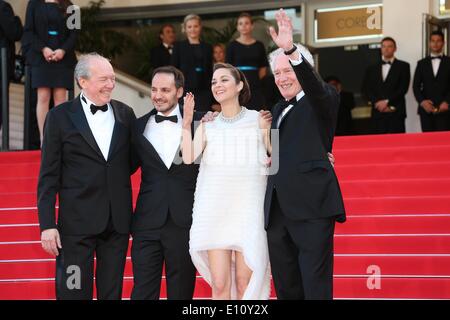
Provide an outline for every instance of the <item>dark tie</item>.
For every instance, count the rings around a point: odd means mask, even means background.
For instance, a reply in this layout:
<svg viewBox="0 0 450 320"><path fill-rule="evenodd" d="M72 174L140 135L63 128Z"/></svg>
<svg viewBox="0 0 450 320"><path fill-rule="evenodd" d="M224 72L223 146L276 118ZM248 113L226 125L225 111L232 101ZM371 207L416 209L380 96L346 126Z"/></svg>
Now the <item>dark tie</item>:
<svg viewBox="0 0 450 320"><path fill-rule="evenodd" d="M392 62L390 61L382 61L382 65L386 65L387 64L392 65Z"/></svg>
<svg viewBox="0 0 450 320"><path fill-rule="evenodd" d="M442 56L433 56L435 57L431 57L431 60L437 59L441 60L442 58Z"/></svg>
<svg viewBox="0 0 450 320"><path fill-rule="evenodd" d="M159 123L166 120L170 121L174 123L177 123L178 121L178 117L176 115L167 117L165 116L160 115L156 115L155 118L156 123Z"/></svg>
<svg viewBox="0 0 450 320"><path fill-rule="evenodd" d="M297 101L296 97L291 98L293 99L287 100L283 100L280 104L281 108L280 111L282 111L288 107L288 106L293 105L297 102Z"/></svg>
<svg viewBox="0 0 450 320"><path fill-rule="evenodd" d="M106 112L108 109L108 105L106 104L101 106L97 106L93 104L91 104L90 107L92 113L94 116L96 112L100 110L103 112Z"/></svg>

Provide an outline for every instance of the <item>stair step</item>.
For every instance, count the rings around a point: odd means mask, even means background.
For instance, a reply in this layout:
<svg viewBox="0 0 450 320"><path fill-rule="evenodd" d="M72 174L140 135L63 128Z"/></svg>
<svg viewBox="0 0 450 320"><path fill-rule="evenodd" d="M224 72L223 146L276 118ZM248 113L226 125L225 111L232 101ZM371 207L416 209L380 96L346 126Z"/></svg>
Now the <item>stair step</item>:
<svg viewBox="0 0 450 320"><path fill-rule="evenodd" d="M375 195L378 197L400 197L404 196L408 197L423 196L445 196L450 195L450 178L443 178L439 179L416 179L374 180L367 180L339 181L344 198L367 197Z"/></svg>
<svg viewBox="0 0 450 320"><path fill-rule="evenodd" d="M380 289L369 290L368 285L368 278L339 278L334 280L334 299L353 299L357 298L376 299L450 299L450 278L441 279L419 278L406 279L402 278L382 279ZM55 289L53 280L32 281L0 282L0 299L18 300L21 299L55 299ZM198 299L210 299L211 295L211 289L204 279L197 279L195 288L194 297ZM125 279L123 289L123 298L127 299L130 297L133 284L133 279ZM161 297L163 300L166 296L166 282L164 278L161 283ZM272 286L271 298L275 298L275 291Z"/></svg>
<svg viewBox="0 0 450 320"><path fill-rule="evenodd" d="M450 254L450 235L365 235L357 234L355 235L336 235L334 240L335 254ZM36 259L46 259L53 258L42 250L39 234L32 234L30 241L35 241L32 243L25 242L15 243L0 243L0 256L1 261ZM131 244L128 249L131 250Z"/></svg>
<svg viewBox="0 0 450 320"><path fill-rule="evenodd" d="M343 163L338 157L336 163L335 170L340 182L358 180L376 180L407 179L431 179L450 178L450 161L440 162L430 162L426 163L422 162L400 163L380 163L376 165L370 164L348 165Z"/></svg>
<svg viewBox="0 0 450 320"><path fill-rule="evenodd" d="M450 143L449 145L425 146L420 145L411 147L395 147L373 148L365 150L355 149L335 149L333 152L338 161L347 165L360 164L371 164L376 165L385 163L424 162L447 162L450 158Z"/></svg>
<svg viewBox="0 0 450 320"><path fill-rule="evenodd" d="M444 256L358 256L355 255L347 256L335 255L334 262L334 272L335 278L346 276L368 276L373 274L373 267L379 268L381 277L450 277L450 255ZM8 262L0 263L0 281L27 279L49 279L55 277L55 259L50 261L45 260L29 262L24 261L16 262ZM128 256L125 267L124 277L132 277L133 273L131 260ZM163 271L163 278L166 276Z"/></svg>
<svg viewBox="0 0 450 320"><path fill-rule="evenodd" d="M343 136L335 137L333 147L333 149L345 150L346 149L365 149L389 147L403 147L408 146L412 147L421 146L429 146L450 145L450 132L432 132L428 133L420 133L398 134L371 135L349 136Z"/></svg>

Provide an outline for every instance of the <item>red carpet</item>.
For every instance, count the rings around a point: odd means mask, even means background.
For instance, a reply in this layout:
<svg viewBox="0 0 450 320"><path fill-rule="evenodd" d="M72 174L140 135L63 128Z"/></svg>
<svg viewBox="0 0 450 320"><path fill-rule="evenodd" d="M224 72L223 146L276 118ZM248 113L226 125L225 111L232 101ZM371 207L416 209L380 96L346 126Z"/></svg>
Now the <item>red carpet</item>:
<svg viewBox="0 0 450 320"><path fill-rule="evenodd" d="M450 133L340 137L336 139L334 152L337 160L336 169L344 196L348 219L347 223L336 226L335 243L335 286L334 295L336 299L450 299ZM40 156L39 152L0 153L0 299L54 299L54 259L41 250L36 205L36 190ZM127 259L124 286L124 298L129 298L132 287L132 274L131 261ZM211 294L210 288L199 275L195 293L196 298L209 298ZM133 189L138 189L140 177L137 173L133 178ZM164 276L161 297L166 297ZM374 279L373 270L379 271L379 278Z"/></svg>

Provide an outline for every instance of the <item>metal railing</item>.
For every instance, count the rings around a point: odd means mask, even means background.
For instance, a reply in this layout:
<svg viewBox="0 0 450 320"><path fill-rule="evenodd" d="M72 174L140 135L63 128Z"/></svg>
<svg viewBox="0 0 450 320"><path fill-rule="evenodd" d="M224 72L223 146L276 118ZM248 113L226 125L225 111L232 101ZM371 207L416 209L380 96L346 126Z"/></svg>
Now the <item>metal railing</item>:
<svg viewBox="0 0 450 320"><path fill-rule="evenodd" d="M0 77L1 81L1 100L2 122L2 150L9 150L9 89L8 82L7 57L7 50L4 46L1 49L1 73Z"/></svg>

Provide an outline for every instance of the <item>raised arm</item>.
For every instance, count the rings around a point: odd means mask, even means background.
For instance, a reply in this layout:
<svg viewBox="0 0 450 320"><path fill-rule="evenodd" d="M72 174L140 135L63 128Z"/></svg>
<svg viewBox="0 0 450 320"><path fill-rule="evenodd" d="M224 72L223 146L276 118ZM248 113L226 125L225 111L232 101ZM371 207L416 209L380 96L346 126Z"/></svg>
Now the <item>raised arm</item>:
<svg viewBox="0 0 450 320"><path fill-rule="evenodd" d="M204 137L204 124L202 121L195 131L194 138L193 140L191 131L194 114L194 107L195 105L193 93L189 93L184 97L183 113L182 136L181 150L183 162L186 164L192 164L200 155L203 151L206 146L206 143Z"/></svg>
<svg viewBox="0 0 450 320"><path fill-rule="evenodd" d="M306 95L314 102L316 109L320 114L322 116L331 117L332 111L331 107L337 103L339 103L339 97L337 91L333 88L325 83L308 62L301 54L299 49L292 51L294 47L293 38L293 29L292 22L282 8L276 15L276 17L278 28L278 34L273 27L270 27L269 31L275 44L286 52L290 52L289 57L291 63L302 88Z"/></svg>

